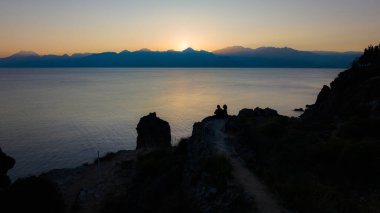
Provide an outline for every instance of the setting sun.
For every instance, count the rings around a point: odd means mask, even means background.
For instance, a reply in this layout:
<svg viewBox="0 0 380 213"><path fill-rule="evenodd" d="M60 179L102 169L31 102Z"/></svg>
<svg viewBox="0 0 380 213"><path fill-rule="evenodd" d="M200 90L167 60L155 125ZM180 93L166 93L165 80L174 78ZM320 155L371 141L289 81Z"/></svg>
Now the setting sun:
<svg viewBox="0 0 380 213"><path fill-rule="evenodd" d="M179 46L179 50L182 51L190 47L191 46L189 46L187 41L182 41Z"/></svg>

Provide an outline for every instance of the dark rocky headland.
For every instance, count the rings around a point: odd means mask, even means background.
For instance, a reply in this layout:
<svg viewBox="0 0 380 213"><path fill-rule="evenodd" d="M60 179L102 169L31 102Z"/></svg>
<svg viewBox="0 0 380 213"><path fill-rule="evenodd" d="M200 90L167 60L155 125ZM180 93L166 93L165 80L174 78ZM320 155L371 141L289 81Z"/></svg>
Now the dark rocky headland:
<svg viewBox="0 0 380 213"><path fill-rule="evenodd" d="M0 151L0 212L102 212L107 213L130 212L275 212L339 213L343 212L376 213L380 212L380 46L369 46L361 57L354 61L351 68L343 72L328 86L324 85L314 104L305 106L305 110L299 118L282 116L272 109L242 109L238 115L225 118L206 117L203 121L194 124L192 137L181 140L177 146L171 145L170 125L153 113L141 118L137 128L138 135L136 150L111 153L93 162L76 168L54 170L38 176L21 178L12 183L6 173L14 166L15 160Z"/></svg>

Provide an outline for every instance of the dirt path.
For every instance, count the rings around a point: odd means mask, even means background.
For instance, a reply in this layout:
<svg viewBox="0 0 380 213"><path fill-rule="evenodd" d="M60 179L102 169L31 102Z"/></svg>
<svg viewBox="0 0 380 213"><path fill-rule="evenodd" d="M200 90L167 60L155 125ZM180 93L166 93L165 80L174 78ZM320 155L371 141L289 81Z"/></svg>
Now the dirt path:
<svg viewBox="0 0 380 213"><path fill-rule="evenodd" d="M213 131L213 140L211 140L215 145L218 149L220 153L225 155L229 158L234 169L234 178L239 181L248 195L254 198L256 207L259 213L278 213L282 212L280 207L268 191L265 185L263 185L255 175L245 166L244 161L240 159L234 150L234 148L227 143L227 136L223 131L226 119L215 119L207 122L207 127Z"/></svg>

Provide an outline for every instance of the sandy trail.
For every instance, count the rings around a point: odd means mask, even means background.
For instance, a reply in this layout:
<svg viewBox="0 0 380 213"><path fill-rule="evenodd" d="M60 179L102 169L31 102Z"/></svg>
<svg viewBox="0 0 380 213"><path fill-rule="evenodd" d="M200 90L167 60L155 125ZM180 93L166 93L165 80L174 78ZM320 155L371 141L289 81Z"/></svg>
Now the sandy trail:
<svg viewBox="0 0 380 213"><path fill-rule="evenodd" d="M232 146L227 143L227 134L223 131L226 120L224 119L215 119L207 122L207 126L212 132L213 140L209 140L217 147L219 152L223 154L229 158L234 170L233 176L243 187L246 193L254 199L256 207L259 213L278 213L283 212L280 207L268 191L265 185L262 184L259 180L245 165L244 161L240 159L234 150Z"/></svg>

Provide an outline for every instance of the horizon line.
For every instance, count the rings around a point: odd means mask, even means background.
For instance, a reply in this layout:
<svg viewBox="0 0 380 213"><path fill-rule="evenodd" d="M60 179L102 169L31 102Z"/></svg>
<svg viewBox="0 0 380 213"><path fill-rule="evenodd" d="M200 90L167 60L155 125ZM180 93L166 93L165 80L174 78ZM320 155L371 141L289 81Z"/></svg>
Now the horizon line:
<svg viewBox="0 0 380 213"><path fill-rule="evenodd" d="M76 54L97 54L109 52L120 53L126 51L133 52L137 52L145 50L147 51L156 52L167 52L171 51L178 52L182 52L188 49L192 49L195 51L204 51L212 53L216 51L228 48L239 47L255 50L255 49L264 48L276 48L281 49L286 48L293 49L298 51L313 52L335 52L340 53L359 52L363 52L365 47L361 50L350 50L346 51L332 50L306 50L298 49L287 46L263 46L251 47L247 47L240 45L230 45L232 46L228 46L221 48L213 50L197 49L190 47L192 46L186 47L187 48L181 50L173 49L156 49L154 50L146 47L133 50L124 49L120 51L105 51L87 52L83 52L61 53L53 53L41 54L37 52L39 51L29 50L21 50L14 53L8 54L0 55L0 58L5 58L21 53L25 52L26 53L32 53L36 54L40 56L47 56L51 55L58 56L63 56L65 55L72 56Z"/></svg>

